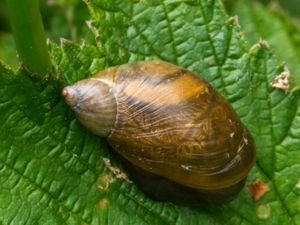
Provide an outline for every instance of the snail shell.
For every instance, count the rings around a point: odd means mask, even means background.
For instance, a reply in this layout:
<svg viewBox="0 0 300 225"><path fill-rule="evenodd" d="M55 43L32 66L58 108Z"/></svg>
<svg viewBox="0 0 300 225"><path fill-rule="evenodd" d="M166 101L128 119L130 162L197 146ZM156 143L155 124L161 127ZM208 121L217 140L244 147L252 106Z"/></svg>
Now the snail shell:
<svg viewBox="0 0 300 225"><path fill-rule="evenodd" d="M95 134L106 137L113 150L123 162L141 189L155 199L194 204L206 202L211 203L225 202L231 200L242 188L248 173L255 161L255 147L252 137L229 104L211 85L198 75L180 67L161 61L149 61L145 62L131 63L105 69L89 79L80 81L73 85L64 88L62 94L65 98L67 103L74 109L79 120L83 125Z"/></svg>

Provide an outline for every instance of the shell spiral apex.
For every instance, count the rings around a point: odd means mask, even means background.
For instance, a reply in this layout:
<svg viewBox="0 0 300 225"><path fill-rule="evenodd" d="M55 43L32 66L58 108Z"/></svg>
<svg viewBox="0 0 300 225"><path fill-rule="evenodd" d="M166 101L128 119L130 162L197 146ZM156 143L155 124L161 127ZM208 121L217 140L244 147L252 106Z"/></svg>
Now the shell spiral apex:
<svg viewBox="0 0 300 225"><path fill-rule="evenodd" d="M122 161L132 178L141 189L155 199L189 204L208 203L220 203L232 200L239 192L243 186L246 178L255 161L255 145L250 133L240 120L228 102L206 81L198 75L181 67L162 61L146 61L144 62L130 63L106 69L85 80L80 81L73 85L63 89L62 94L67 102L75 111L78 119L86 128L98 135L106 137L115 155Z"/></svg>
<svg viewBox="0 0 300 225"><path fill-rule="evenodd" d="M109 85L99 79L90 79L82 80L71 86L65 87L62 92L62 94L66 101L68 105L72 107L76 113L76 115L80 122L91 131L96 134L102 136L107 136L111 132L114 127L116 116L116 111L117 109L116 104L116 100L113 94Z"/></svg>
<svg viewBox="0 0 300 225"><path fill-rule="evenodd" d="M78 101L78 97L79 97L77 92L76 89L75 89L71 87L66 87L62 90L62 94L66 101L70 107L74 107L76 106Z"/></svg>

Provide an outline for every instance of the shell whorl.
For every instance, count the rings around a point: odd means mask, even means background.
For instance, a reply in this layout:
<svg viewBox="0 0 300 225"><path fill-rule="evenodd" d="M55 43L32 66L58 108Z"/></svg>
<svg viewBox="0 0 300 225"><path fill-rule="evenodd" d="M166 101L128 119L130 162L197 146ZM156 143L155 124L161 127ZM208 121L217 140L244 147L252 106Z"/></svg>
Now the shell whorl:
<svg viewBox="0 0 300 225"><path fill-rule="evenodd" d="M225 188L235 183L241 182L247 175L253 164L255 157L255 149L252 138L248 131L243 125L230 105L216 90L203 79L190 71L162 61L151 61L123 65L118 67L116 74L116 98L118 102L118 111L115 129L108 137L109 144L127 160L132 162L135 166L170 179L174 181L194 188L211 189Z"/></svg>
<svg viewBox="0 0 300 225"><path fill-rule="evenodd" d="M62 94L66 101L68 105L72 107L75 112L78 119L85 127L97 135L106 137L111 133L114 128L116 118L117 110L116 100L110 84L106 83L106 82L96 78L89 78L91 79L82 80L74 84L75 85L65 87L62 91Z"/></svg>
<svg viewBox="0 0 300 225"><path fill-rule="evenodd" d="M82 124L95 134L106 137L111 147L131 170L139 175L134 178L144 191L159 199L175 200L179 196L187 202L184 198L189 195L192 201L197 194L196 202L202 198L207 202L217 202L220 196L225 202L229 200L240 191L251 168L255 161L255 145L251 135L227 101L207 82L196 74L183 68L161 61L150 61L146 62L129 63L101 71L89 79L80 81L62 91L67 103L75 110L78 118ZM159 184L170 184L166 190L156 184L157 179ZM156 189L163 192L158 197Z"/></svg>

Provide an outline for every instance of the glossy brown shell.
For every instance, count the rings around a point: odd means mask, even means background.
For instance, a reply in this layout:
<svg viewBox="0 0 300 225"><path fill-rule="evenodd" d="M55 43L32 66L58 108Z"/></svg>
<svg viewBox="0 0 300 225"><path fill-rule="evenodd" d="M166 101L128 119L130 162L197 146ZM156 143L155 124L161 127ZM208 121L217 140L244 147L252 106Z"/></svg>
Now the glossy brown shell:
<svg viewBox="0 0 300 225"><path fill-rule="evenodd" d="M248 173L255 160L255 147L251 136L227 101L207 82L197 74L174 65L161 61L150 61L146 62L131 63L106 69L92 77L65 88L62 93L68 103L76 112L77 117L82 124L95 134L106 137L113 151L122 162L131 174L131 176L142 190L156 199L183 203L196 204L205 202L212 203L225 202L231 200L242 188Z"/></svg>
<svg viewBox="0 0 300 225"><path fill-rule="evenodd" d="M117 102L117 114L114 129L108 137L109 142L113 149L129 162L135 166L144 170L164 177L172 181L192 188L204 190L212 190L226 188L238 183L245 179L255 160L255 148L251 136L227 101L210 85L198 75L180 67L161 61L149 61L122 65L102 71L94 77L110 84Z"/></svg>

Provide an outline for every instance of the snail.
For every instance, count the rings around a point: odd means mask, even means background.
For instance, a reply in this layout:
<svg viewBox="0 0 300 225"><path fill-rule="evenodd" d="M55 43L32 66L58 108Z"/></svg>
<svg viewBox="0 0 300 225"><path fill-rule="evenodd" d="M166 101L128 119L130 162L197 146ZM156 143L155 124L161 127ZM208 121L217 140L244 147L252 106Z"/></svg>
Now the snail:
<svg viewBox="0 0 300 225"><path fill-rule="evenodd" d="M181 67L162 61L157 60L131 63L109 68L99 72L90 78L78 82L63 89L62 93L68 105L74 110L79 121L89 130L95 134L106 138L113 151L129 172L130 176L143 191L154 199L186 204L215 203L223 203L232 200L240 191L244 185L247 176L255 160L255 145L250 133L242 123L229 103L206 81L198 75Z"/></svg>

